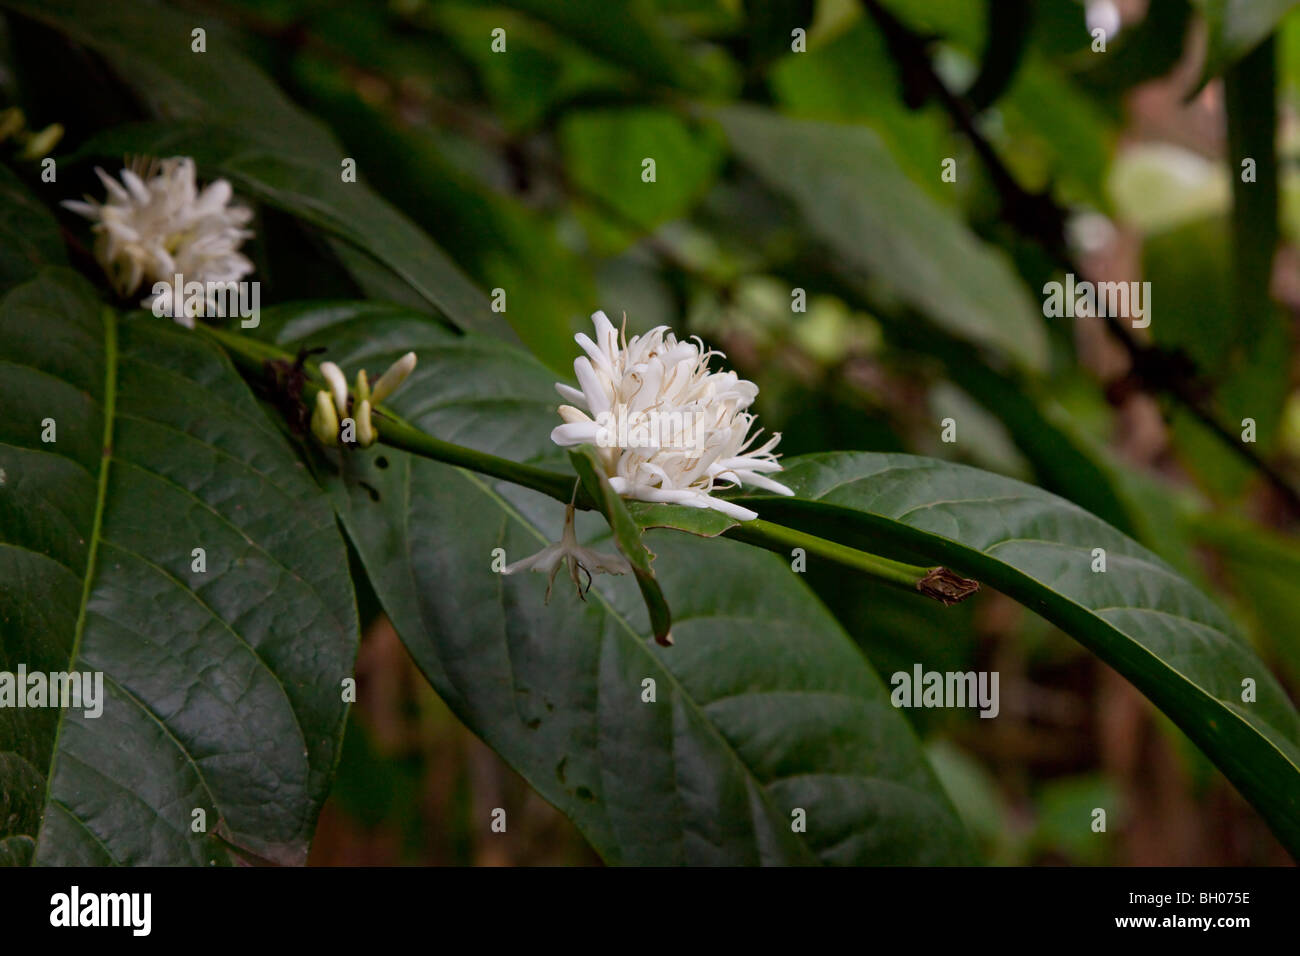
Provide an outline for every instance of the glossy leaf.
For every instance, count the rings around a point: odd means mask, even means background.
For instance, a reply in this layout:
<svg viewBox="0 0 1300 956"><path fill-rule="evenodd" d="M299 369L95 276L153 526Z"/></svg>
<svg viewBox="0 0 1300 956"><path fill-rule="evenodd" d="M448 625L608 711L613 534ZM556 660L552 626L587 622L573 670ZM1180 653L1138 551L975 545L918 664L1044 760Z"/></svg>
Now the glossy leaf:
<svg viewBox="0 0 1300 956"><path fill-rule="evenodd" d="M32 277L42 265L64 264L66 260L57 224L7 167L0 166L0 288L7 288L15 282Z"/></svg>
<svg viewBox="0 0 1300 956"><path fill-rule="evenodd" d="M962 342L899 322L889 327L890 338L915 352L932 355L943 362L946 375L1001 422L1017 448L1029 461L1040 484L1126 531L1133 521L1109 477L1099 463L1097 453L1081 436L1073 434L1067 416L1041 394L1043 389L1023 376L1016 376L972 358Z"/></svg>
<svg viewBox="0 0 1300 956"><path fill-rule="evenodd" d="M357 622L344 546L327 502L226 359L194 334L142 313L121 321L100 305L87 281L66 269L47 269L0 299L0 635L0 672L102 672L103 706L0 710L0 829L0 858L49 864L203 864L231 861L227 846L278 863L302 863L336 762L346 710L341 691L356 652Z"/></svg>
<svg viewBox="0 0 1300 956"><path fill-rule="evenodd" d="M737 520L712 509L693 508L675 505L630 501L626 503L629 511L643 529L665 528L683 531L705 537L716 537L738 524Z"/></svg>
<svg viewBox="0 0 1300 956"><path fill-rule="evenodd" d="M564 506L549 498L384 447L365 453L331 454L338 475L327 481L377 594L419 666L447 703L541 793L572 818L609 863L729 863L970 862L966 836L887 691L854 645L781 558L735 542L659 531L646 536L663 593L676 613L673 648L656 648L636 586L626 577L599 576L584 601L558 581L548 606L541 574L494 574L493 560L518 560L559 537ZM268 311L261 330L288 348L324 345L345 371L382 365L410 347L420 356L417 370L392 400L394 411L438 437L529 461L563 462L548 436L557 419L550 374L528 356L492 342L451 334L393 310L340 305ZM578 540L595 547L608 532L598 515L579 515ZM794 832L794 810L806 810L807 832Z"/></svg>
<svg viewBox="0 0 1300 956"><path fill-rule="evenodd" d="M865 538L951 567L1003 591L1056 624L1124 675L1185 731L1250 800L1293 854L1300 851L1300 717L1279 683L1232 626L1224 612L1155 555L1081 508L1031 486L970 468L912 456L859 453L827 453L788 460L781 480L796 492L796 499L746 498L744 502L769 518L856 543ZM1257 701L1243 702L1243 680L1255 681ZM1097 548L1105 550L1106 572L1093 572Z"/></svg>

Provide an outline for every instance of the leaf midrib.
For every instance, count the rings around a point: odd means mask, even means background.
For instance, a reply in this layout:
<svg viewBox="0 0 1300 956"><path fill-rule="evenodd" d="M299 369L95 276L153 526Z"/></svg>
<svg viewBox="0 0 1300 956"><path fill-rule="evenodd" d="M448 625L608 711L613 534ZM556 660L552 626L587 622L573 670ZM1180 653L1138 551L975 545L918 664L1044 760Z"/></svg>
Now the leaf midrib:
<svg viewBox="0 0 1300 956"><path fill-rule="evenodd" d="M89 540L83 586L67 669L68 673L74 669L79 656L96 567L106 501L114 431L117 391L118 346L116 317L110 308L105 307L100 311L104 326L105 374L103 401L103 424L100 465L97 482L96 501ZM59 746L68 711L65 707L60 712L51 749L50 761L45 782L45 791L42 806L42 831L44 828L44 813L52 798L52 787L59 754Z"/></svg>

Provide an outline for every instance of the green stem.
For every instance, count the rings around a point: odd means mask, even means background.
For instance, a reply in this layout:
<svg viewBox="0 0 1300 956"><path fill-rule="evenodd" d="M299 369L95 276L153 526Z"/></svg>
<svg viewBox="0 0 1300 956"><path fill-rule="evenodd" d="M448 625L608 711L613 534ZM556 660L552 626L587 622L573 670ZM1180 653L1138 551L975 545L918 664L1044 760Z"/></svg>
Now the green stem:
<svg viewBox="0 0 1300 956"><path fill-rule="evenodd" d="M380 442L412 453L518 484L546 494L566 504L574 497L574 480L572 476L527 465L437 439L418 429L381 407L376 414L381 418L377 424L378 438ZM578 506L588 510L593 505L579 501Z"/></svg>
<svg viewBox="0 0 1300 956"><path fill-rule="evenodd" d="M893 560L762 519L755 519L728 529L724 535L788 556L793 548L802 548L807 553L856 570L889 584L917 592L947 605L958 603L980 590L977 582L960 576L944 567L920 567Z"/></svg>
<svg viewBox="0 0 1300 956"><path fill-rule="evenodd" d="M537 490L565 503L571 500L574 480L572 476L524 464L438 439L413 426L385 406L377 406L374 411L379 442L445 463L451 464ZM209 326L196 326L227 349L238 367L248 373L261 376L266 361L295 362L296 356L268 343ZM303 367L312 376L304 384L304 396L310 409L316 392L323 388L318 367L313 362L304 362ZM579 506L589 510L592 504L579 502Z"/></svg>
<svg viewBox="0 0 1300 956"><path fill-rule="evenodd" d="M895 561L761 519L755 519L727 529L726 536L784 554L795 548L803 548L807 553L859 571L890 584L913 590L950 605L977 591L978 585L943 568L926 568ZM375 409L379 442L420 456L505 480L543 493L568 505L574 496L574 476L527 465L437 439L381 406ZM294 363L296 356L268 343L202 324L198 329L224 347L244 374L261 379L268 361ZM304 384L304 395L310 408L316 392L322 389L319 370L313 363L303 362L303 369L312 376ZM587 511L596 507L586 489L577 490L576 506Z"/></svg>
<svg viewBox="0 0 1300 956"><path fill-rule="evenodd" d="M890 583L913 588L929 573L930 569L907 564L882 557L759 518L741 524L725 532L726 536L787 554L794 548L802 548L810 555L821 557L842 565L853 568Z"/></svg>

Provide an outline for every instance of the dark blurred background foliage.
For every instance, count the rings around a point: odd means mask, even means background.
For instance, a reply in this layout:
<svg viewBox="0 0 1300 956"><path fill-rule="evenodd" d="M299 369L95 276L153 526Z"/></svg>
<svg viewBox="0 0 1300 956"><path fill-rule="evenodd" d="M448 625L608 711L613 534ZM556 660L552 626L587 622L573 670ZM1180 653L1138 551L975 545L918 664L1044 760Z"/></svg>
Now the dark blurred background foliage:
<svg viewBox="0 0 1300 956"><path fill-rule="evenodd" d="M419 224L482 288L508 290L508 317L525 344L561 373L573 358L572 335L596 308L627 317L629 332L663 324L707 338L760 387L763 425L783 433L786 454L826 449L901 450L964 461L1045 486L1126 530L1219 598L1295 695L1300 682L1300 548L1295 539L1300 430L1294 326L1300 299L1300 145L1295 110L1300 71L1300 20L1268 2L1264 29L1242 35L1221 23L1221 4L1154 0L807 0L517 0L501 4L420 0L186 0L168 5L239 46L341 139L366 184ZM927 669L1000 671L1003 713L908 711L948 791L991 862L1012 864L1249 864L1286 862L1287 855L1220 773L1127 683L1065 635L995 592L948 611L857 581L824 576L811 582L884 676L920 660ZM573 827L462 726L420 678L386 620L370 605L341 767L312 850L313 864L562 864L599 862ZM366 294L428 308L406 288L367 268L357 253L265 208L254 249L265 302ZM129 117L129 96L55 33L27 24L12 40L19 61L64 63L32 124L59 119L66 98L96 98L102 128ZM1044 319L1039 289L1068 270L1083 278L1152 281L1154 322L1144 331L1096 318ZM742 109L746 102L833 126L771 128ZM1077 822L1094 806L1110 806L1112 840L1097 840ZM1241 190L1235 155L1257 155L1257 190ZM494 838L483 823L494 806L508 809L510 839ZM643 157L657 161L653 189L638 181ZM959 441L940 441L943 418L957 420ZM1255 419L1257 442L1239 442L1242 419ZM806 291L807 311L791 311L793 289ZM956 182L941 180L944 159L956 159ZM806 30L806 52L792 52L793 30ZM98 130L69 127L73 147ZM505 29L506 53L491 49L496 28ZM1094 27L1106 34L1107 52L1094 52Z"/></svg>

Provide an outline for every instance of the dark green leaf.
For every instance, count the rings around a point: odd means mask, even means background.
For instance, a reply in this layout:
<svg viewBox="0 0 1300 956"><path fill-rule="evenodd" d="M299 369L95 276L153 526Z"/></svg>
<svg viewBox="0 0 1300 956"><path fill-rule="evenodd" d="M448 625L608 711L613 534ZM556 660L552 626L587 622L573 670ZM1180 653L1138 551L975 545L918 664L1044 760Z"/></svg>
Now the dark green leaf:
<svg viewBox="0 0 1300 956"><path fill-rule="evenodd" d="M339 457L340 477L328 483L384 607L422 670L451 708L574 822L609 863L728 863L969 862L969 844L905 723L859 651L781 558L732 542L662 531L647 535L660 587L677 614L672 649L653 646L643 603L629 579L600 576L584 601L558 583L548 606L542 576L493 574L494 548L516 561L559 537L564 507L552 499L386 448ZM372 307L336 307L269 312L261 329L288 348L323 345L349 375L360 365L378 368L410 347L420 356L416 371L392 401L394 411L438 437L527 461L557 461L548 433L557 422L550 375L533 359L493 342L452 335L394 311L378 316ZM579 541L592 546L604 522L590 514L578 516ZM807 833L791 829L795 808L807 811ZM656 702L641 699L653 679Z"/></svg>
<svg viewBox="0 0 1300 956"><path fill-rule="evenodd" d="M716 537L738 524L736 520L712 509L702 509L676 505L629 501L627 505L630 512L643 529L663 528L683 531L705 537Z"/></svg>
<svg viewBox="0 0 1300 956"><path fill-rule="evenodd" d="M0 288L6 289L16 282L32 277L41 266L66 264L64 249L57 224L42 205L36 201L8 167L0 166Z"/></svg>
<svg viewBox="0 0 1300 956"><path fill-rule="evenodd" d="M102 715L89 717L84 708L0 709L0 808L0 857L54 864L201 864L230 861L223 843L280 863L302 863L333 771L345 718L341 681L351 675L358 626L344 547L329 506L228 362L198 336L147 315L120 321L100 305L86 281L68 270L48 269L0 299L0 610L0 672L103 672ZM205 832L194 832L196 810L205 811Z"/></svg>
<svg viewBox="0 0 1300 956"><path fill-rule="evenodd" d="M1032 465L1039 483L1128 532L1132 521L1109 476L1098 460L1098 454L1085 440L1072 432L1068 418L1052 402L1034 393L1041 390L1023 377L1000 371L970 355L960 341L898 322L889 327L889 337L915 352L932 354L943 362L948 377L977 400L1004 425L1012 440Z"/></svg>
<svg viewBox="0 0 1300 956"><path fill-rule="evenodd" d="M1234 629L1223 611L1152 553L1082 509L1032 486L966 467L911 456L829 452L787 461L781 480L795 491L797 498L747 498L743 501L770 518L854 543L860 536L945 565L1005 592L1063 629L1125 676L1189 735L1253 804L1293 854L1300 852L1300 716L1275 678ZM1257 685L1257 702L1243 702L1243 681L1249 678ZM1092 571L1096 548L1105 549L1106 572Z"/></svg>
<svg viewBox="0 0 1300 956"><path fill-rule="evenodd" d="M618 64L603 62L586 53L566 32L556 31L526 17L496 7L473 9L456 3L428 7L428 13L466 59L473 63L495 108L510 129L529 129L542 121L548 111L568 98L595 90L625 88L630 78ZM495 52L486 40L498 28L506 32L508 56Z"/></svg>

